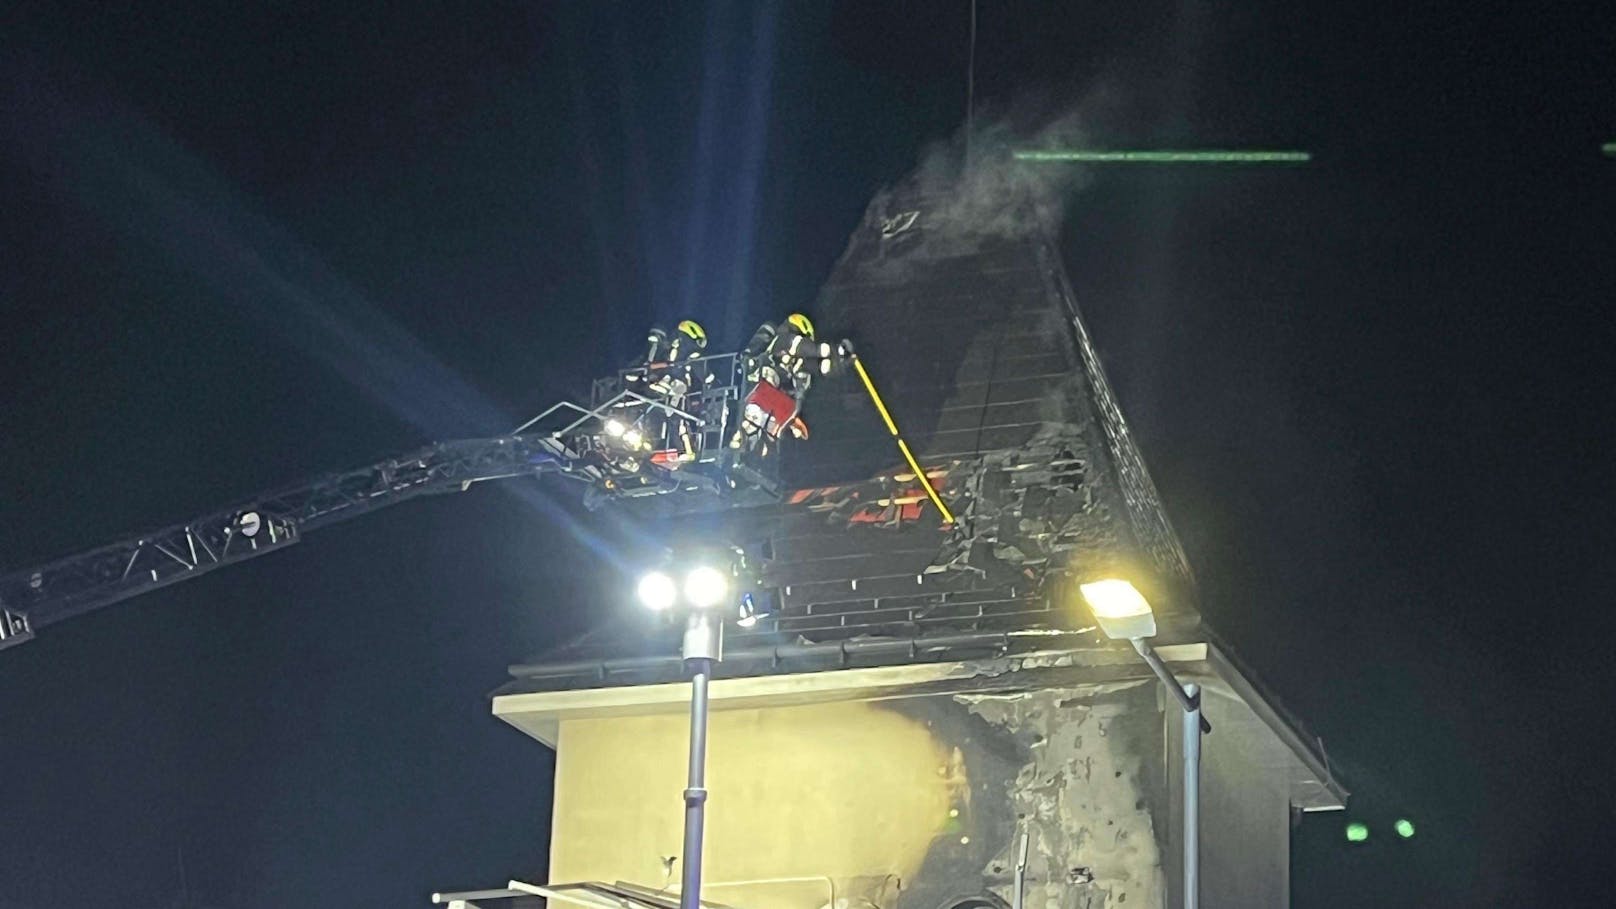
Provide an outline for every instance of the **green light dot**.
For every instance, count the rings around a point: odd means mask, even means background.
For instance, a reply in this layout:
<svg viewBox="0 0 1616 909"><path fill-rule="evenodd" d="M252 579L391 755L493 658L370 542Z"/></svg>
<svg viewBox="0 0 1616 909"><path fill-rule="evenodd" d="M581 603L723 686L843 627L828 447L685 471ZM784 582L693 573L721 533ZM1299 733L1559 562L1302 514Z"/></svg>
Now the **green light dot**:
<svg viewBox="0 0 1616 909"><path fill-rule="evenodd" d="M1369 831L1366 824L1355 822L1347 825L1346 830L1346 837L1349 842L1362 842L1367 840L1369 835Z"/></svg>
<svg viewBox="0 0 1616 909"><path fill-rule="evenodd" d="M1602 148L1603 153L1608 157L1616 158L1616 142L1608 142L1603 145Z"/></svg>
<svg viewBox="0 0 1616 909"><path fill-rule="evenodd" d="M1409 819L1400 819L1395 822L1394 828L1397 834L1401 837L1406 839L1414 836L1415 832L1414 824Z"/></svg>

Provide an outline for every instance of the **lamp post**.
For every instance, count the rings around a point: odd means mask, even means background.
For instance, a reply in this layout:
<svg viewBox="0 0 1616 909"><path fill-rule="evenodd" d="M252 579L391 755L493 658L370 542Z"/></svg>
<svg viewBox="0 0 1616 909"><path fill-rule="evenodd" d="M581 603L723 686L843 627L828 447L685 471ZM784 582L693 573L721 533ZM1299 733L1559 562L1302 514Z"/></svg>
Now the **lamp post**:
<svg viewBox="0 0 1616 909"><path fill-rule="evenodd" d="M1199 783L1201 734L1211 732L1211 726L1202 713L1199 687L1194 684L1181 684L1147 641L1157 631L1152 608L1148 601L1130 581L1119 579L1107 579L1080 584L1080 591L1104 633L1110 638L1127 640L1183 708L1182 741L1183 819L1183 906L1187 909L1198 909L1199 871Z"/></svg>
<svg viewBox="0 0 1616 909"><path fill-rule="evenodd" d="M719 608L731 594L731 576L711 565L697 565L686 574L682 588L667 573L656 571L643 576L637 591L642 604L655 612L678 608L686 613L681 653L691 680L690 723L687 784L683 792L684 820L680 901L680 909L700 909L700 898L706 798L705 772L709 701L708 688L714 665L722 659L723 619Z"/></svg>

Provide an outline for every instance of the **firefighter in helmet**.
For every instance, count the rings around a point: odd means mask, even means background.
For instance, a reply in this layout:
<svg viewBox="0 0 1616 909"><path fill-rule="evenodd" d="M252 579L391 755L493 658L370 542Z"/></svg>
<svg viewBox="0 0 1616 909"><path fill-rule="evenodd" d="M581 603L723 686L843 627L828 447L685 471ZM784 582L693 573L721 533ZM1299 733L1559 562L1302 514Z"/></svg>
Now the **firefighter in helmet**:
<svg viewBox="0 0 1616 909"><path fill-rule="evenodd" d="M678 323L675 331L671 334L661 327L653 327L647 333L645 353L628 368L640 371L642 375L685 360L701 356L707 346L707 334L699 323L687 319Z"/></svg>
<svg viewBox="0 0 1616 909"><path fill-rule="evenodd" d="M802 400L810 385L821 345L816 343L814 327L810 319L802 313L791 313L781 324L765 323L756 331L743 352L746 378L752 385L743 404L742 419L729 444L736 449L746 448L766 458L772 441L788 430L797 439L807 438L809 428L799 415Z"/></svg>
<svg viewBox="0 0 1616 909"><path fill-rule="evenodd" d="M687 319L679 322L666 347L665 360L657 365L649 388L652 397L672 407L698 416L701 394L715 378L701 359L709 341L704 328L696 321ZM673 466L700 457L701 433L687 418L669 414L666 420L658 421L662 447L656 460Z"/></svg>
<svg viewBox="0 0 1616 909"><path fill-rule="evenodd" d="M613 452L613 461L621 469L637 470L642 459L670 467L695 458L701 435L686 420L645 401L658 403L687 412L693 394L711 381L710 373L699 360L707 345L707 333L696 320L680 321L672 333L655 326L647 332L645 353L624 372L625 389L640 396L620 402L602 426L603 434L598 440L603 450Z"/></svg>
<svg viewBox="0 0 1616 909"><path fill-rule="evenodd" d="M805 360L813 355L815 332L811 320L803 313L792 313L780 324L765 322L757 330L743 351L748 378L754 380L761 376L768 376L765 370L772 370L770 381L778 386L790 381L799 373L811 375L802 371Z"/></svg>
<svg viewBox="0 0 1616 909"><path fill-rule="evenodd" d="M701 325L693 320L686 319L678 323L675 333L671 336L666 359L672 365L684 360L693 359L701 356L707 347L707 334Z"/></svg>

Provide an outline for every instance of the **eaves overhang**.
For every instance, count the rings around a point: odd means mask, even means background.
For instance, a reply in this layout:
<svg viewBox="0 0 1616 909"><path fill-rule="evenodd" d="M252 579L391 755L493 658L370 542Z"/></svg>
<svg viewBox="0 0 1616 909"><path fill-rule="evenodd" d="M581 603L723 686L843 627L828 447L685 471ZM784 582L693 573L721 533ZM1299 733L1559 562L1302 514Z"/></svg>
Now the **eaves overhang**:
<svg viewBox="0 0 1616 909"><path fill-rule="evenodd" d="M1108 642L1092 646L1068 646L1046 634L1046 645L982 655L808 671L760 673L717 678L709 688L713 710L755 709L852 700L866 701L937 694L1005 692L1082 684L1134 684L1152 679L1149 670L1128 647ZM1320 742L1306 734L1222 649L1203 639L1158 643L1157 650L1183 680L1201 683L1216 734L1240 736L1251 742L1259 759L1288 775L1292 806L1309 811L1343 808L1348 792L1332 774ZM676 660L651 660L638 670L642 683L522 688L521 680L494 694L493 715L553 749L559 746L565 721L680 713L688 709L689 684L679 680L680 663ZM542 681L544 666L532 666L527 670ZM633 668L619 667L619 679Z"/></svg>

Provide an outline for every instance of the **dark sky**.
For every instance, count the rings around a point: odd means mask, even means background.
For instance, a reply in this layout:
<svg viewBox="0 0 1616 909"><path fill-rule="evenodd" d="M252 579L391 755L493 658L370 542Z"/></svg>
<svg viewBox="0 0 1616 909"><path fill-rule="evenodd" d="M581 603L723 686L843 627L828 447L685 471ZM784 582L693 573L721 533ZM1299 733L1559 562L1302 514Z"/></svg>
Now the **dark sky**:
<svg viewBox="0 0 1616 909"><path fill-rule="evenodd" d="M1297 906L1604 905L1609 830L1611 572L1610 305L1616 298L1616 163L1598 150L1616 137L1616 21L1593 5L1195 3L1059 4L982 1L976 73L981 120L1077 109L1095 145L1304 148L1317 156L1306 168L1106 170L1071 197L1063 248L1087 317L1202 582L1207 617L1326 743L1373 832L1368 848L1346 848L1340 814L1309 818L1296 837ZM687 4L9 4L0 22L0 568L12 569L196 514L277 484L442 438L500 432L625 357L650 319L697 315L728 345L755 319L809 304L869 198L963 121L967 3L726 3ZM422 906L427 892L543 875L550 755L486 714L505 665L621 613L623 528L581 520L564 498L526 486L421 502L313 535L302 546L58 626L0 659L0 908L174 906L184 884L197 906ZM1404 812L1419 825L1414 841L1395 844L1389 822Z"/></svg>

